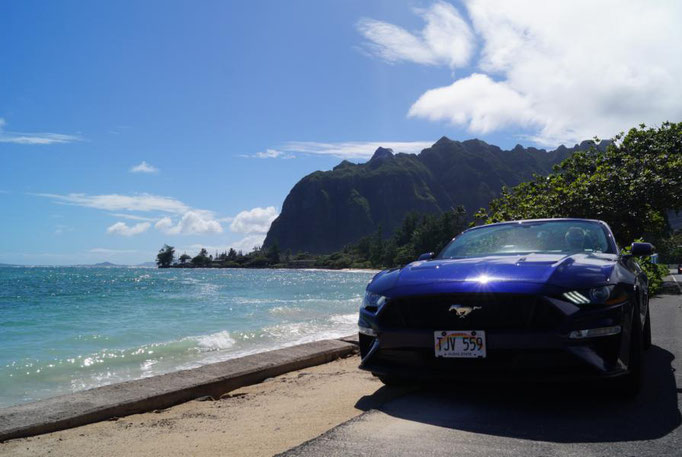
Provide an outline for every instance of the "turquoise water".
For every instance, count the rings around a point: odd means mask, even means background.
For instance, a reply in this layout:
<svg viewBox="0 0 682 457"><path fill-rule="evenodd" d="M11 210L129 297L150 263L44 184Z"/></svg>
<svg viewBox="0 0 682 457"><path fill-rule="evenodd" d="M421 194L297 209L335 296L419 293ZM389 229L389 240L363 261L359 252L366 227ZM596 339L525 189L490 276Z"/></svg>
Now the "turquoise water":
<svg viewBox="0 0 682 457"><path fill-rule="evenodd" d="M357 312L365 286L373 274L368 272L296 270L179 269L64 267L0 267L0 406L12 405L117 382L141 378L304 342L347 335L356 332Z"/></svg>

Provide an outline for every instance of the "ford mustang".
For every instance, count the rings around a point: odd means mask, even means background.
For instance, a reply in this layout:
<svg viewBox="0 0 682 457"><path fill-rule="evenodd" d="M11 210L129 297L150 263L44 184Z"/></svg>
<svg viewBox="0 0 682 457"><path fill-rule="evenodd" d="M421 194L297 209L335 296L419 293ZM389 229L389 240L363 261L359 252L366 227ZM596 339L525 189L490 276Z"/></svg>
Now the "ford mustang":
<svg viewBox="0 0 682 457"><path fill-rule="evenodd" d="M428 379L515 378L578 380L609 378L622 394L636 395L641 385L642 354L651 344L647 277L634 258L651 255L655 249L648 243L633 243L630 250L621 252L608 225L602 221L582 219L542 219L498 223L471 228L458 235L438 254L428 253L404 267L380 272L369 282L359 313L361 368L372 372L386 384Z"/></svg>

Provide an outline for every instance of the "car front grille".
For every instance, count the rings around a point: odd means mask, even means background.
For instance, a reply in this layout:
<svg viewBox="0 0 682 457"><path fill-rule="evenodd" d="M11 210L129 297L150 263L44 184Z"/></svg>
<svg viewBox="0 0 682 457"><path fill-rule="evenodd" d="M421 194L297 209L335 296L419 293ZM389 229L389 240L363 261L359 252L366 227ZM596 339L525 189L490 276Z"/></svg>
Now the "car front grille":
<svg viewBox="0 0 682 457"><path fill-rule="evenodd" d="M545 330L555 328L561 323L561 313L544 299L534 295L506 294L449 294L433 296L421 296L393 299L388 302L378 318L379 324L384 327L413 329L484 330L509 329L530 329ZM452 304L470 307L474 310L464 317L458 316L456 310L451 310Z"/></svg>

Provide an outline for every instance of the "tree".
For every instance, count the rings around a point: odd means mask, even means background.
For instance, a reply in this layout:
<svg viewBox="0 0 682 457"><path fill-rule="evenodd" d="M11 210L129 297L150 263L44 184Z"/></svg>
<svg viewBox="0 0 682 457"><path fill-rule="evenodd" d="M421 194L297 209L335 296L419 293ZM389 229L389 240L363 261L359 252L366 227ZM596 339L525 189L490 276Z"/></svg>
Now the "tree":
<svg viewBox="0 0 682 457"><path fill-rule="evenodd" d="M175 253L174 247L164 244L163 248L159 250L156 260L157 266L160 268L166 268L170 267L173 262Z"/></svg>
<svg viewBox="0 0 682 457"><path fill-rule="evenodd" d="M637 239L644 239L665 246L663 256L669 255L672 244L667 216L669 210L679 211L682 205L682 124L665 122L658 128L647 128L644 124L630 130L627 135L619 134L603 152L593 148L588 151L577 152L554 168L554 172L546 177L536 176L534 180L519 185L512 189L504 189L501 197L491 202L489 211L482 209L476 215L476 219L488 222L534 218L557 217L571 217L599 219L608 223L621 246L627 246ZM666 269L650 263L648 259L640 259L639 263L646 272L649 279L649 293L654 294L667 273Z"/></svg>
<svg viewBox="0 0 682 457"><path fill-rule="evenodd" d="M205 266L209 264L211 260L208 255L208 253L206 249L202 248L199 253L198 255L193 258L192 258L191 262L194 266L201 267Z"/></svg>
<svg viewBox="0 0 682 457"><path fill-rule="evenodd" d="M271 264L276 264L280 262L280 252L279 247L277 242L274 242L267 250L267 255L266 255L268 259Z"/></svg>
<svg viewBox="0 0 682 457"><path fill-rule="evenodd" d="M383 228L380 224L377 229L373 235L369 239L369 249L368 256L372 266L377 268L383 266L384 256L384 251Z"/></svg>
<svg viewBox="0 0 682 457"><path fill-rule="evenodd" d="M183 265L187 263L187 261L191 260L191 256L185 253L183 253L179 258L179 260L180 264L184 264Z"/></svg>
<svg viewBox="0 0 682 457"><path fill-rule="evenodd" d="M556 217L573 217L599 219L608 222L620 244L627 245L637 238L644 238L655 243L668 235L667 211L682 209L682 123L665 123L657 128L646 128L645 124L632 129L625 135L619 134L603 153L596 148L575 153L555 168L553 173L546 177L536 176L532 181L521 184L511 189L504 189L501 197L491 202L489 211L480 210L475 218L489 222L533 218Z"/></svg>
<svg viewBox="0 0 682 457"><path fill-rule="evenodd" d="M660 241L655 244L660 255L660 262L671 264L682 263L682 231L673 234L669 237Z"/></svg>

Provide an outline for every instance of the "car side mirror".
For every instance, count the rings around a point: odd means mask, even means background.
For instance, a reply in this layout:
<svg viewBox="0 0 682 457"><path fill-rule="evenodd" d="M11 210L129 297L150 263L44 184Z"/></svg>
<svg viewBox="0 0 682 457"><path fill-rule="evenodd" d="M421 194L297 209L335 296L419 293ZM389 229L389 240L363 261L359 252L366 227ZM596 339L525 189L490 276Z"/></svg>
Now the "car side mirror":
<svg viewBox="0 0 682 457"><path fill-rule="evenodd" d="M432 259L435 255L435 253L433 252L427 252L429 253L424 253L419 256L417 260L419 261L423 261Z"/></svg>
<svg viewBox="0 0 682 457"><path fill-rule="evenodd" d="M630 254L635 257L645 257L650 256L654 253L655 249L651 243L641 242L634 242L631 246L631 250Z"/></svg>

